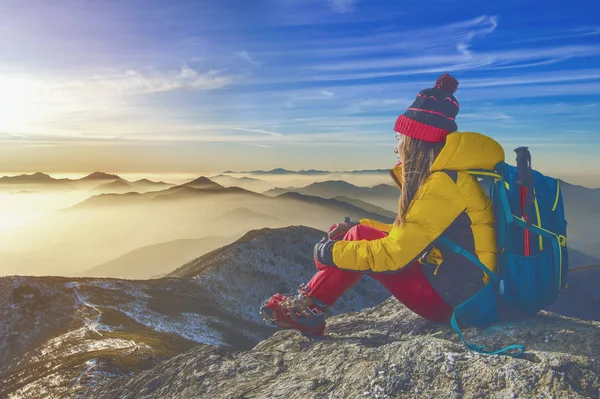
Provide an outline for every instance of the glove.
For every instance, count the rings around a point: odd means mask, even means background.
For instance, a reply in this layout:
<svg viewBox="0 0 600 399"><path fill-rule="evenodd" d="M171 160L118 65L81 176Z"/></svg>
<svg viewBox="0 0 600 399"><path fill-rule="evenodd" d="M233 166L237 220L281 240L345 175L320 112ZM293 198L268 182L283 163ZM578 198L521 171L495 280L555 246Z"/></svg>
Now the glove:
<svg viewBox="0 0 600 399"><path fill-rule="evenodd" d="M333 224L328 230L328 238L332 240L341 240L348 231L353 227L359 224L359 222L350 221L348 217L344 222Z"/></svg>
<svg viewBox="0 0 600 399"><path fill-rule="evenodd" d="M327 237L325 237L315 245L313 252L314 259L317 269L321 270L327 267L334 267L336 266L333 260L332 249L336 242L332 240Z"/></svg>

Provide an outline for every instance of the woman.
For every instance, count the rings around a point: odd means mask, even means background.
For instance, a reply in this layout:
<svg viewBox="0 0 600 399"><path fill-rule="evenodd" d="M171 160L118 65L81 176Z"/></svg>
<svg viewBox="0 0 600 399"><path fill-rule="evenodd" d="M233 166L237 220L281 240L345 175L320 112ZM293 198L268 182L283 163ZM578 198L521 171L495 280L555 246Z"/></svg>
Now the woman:
<svg viewBox="0 0 600 399"><path fill-rule="evenodd" d="M294 298L277 294L266 300L261 309L265 319L282 328L293 328L312 338L324 335L326 310L365 274L378 281L396 298L413 311L423 317L436 322L448 322L455 307L481 289L488 280L482 270L435 241L443 234L477 256L482 263L495 272L497 251L492 204L475 177L466 171L473 169L493 169L497 163L504 160L504 150L495 140L477 133L459 133L455 121L460 106L453 95L459 84L452 76L445 73L437 81L435 87L422 90L407 111L398 118L395 127L398 141L395 151L401 160L389 173L401 190L397 217L392 226L366 219L359 222L338 224L331 227L327 236L315 246L314 257L318 271L306 286L302 285Z"/></svg>

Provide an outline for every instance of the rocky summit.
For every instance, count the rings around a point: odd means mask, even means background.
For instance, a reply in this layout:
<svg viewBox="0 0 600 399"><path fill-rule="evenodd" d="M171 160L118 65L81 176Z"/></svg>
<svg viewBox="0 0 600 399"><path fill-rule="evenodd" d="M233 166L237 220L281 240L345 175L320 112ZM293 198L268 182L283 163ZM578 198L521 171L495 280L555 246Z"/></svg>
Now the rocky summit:
<svg viewBox="0 0 600 399"><path fill-rule="evenodd" d="M115 381L84 394L82 398L114 399L141 398L149 399L234 398L336 399L359 398L595 398L600 397L600 323L575 319L544 311L534 317L514 323L501 323L485 329L470 328L465 330L465 337L475 343L497 347L514 343L524 343L528 350L518 358L482 355L469 351L449 327L424 320L391 298L376 307L329 318L325 339L310 342L295 331L281 331L247 351L234 352L214 345L200 346L125 381Z"/></svg>
<svg viewBox="0 0 600 399"><path fill-rule="evenodd" d="M93 398L288 398L600 398L600 298L594 282L599 280L600 265L569 271L569 286L547 310L521 321L497 323L485 329L470 328L463 331L470 342L497 348L516 343L526 345L526 353L517 358L480 355L468 350L450 327L424 320L390 297L383 287L369 277L361 280L331 308L325 338L311 342L295 331L281 331L267 325L258 313L261 301L276 292L290 292L314 275L313 246L325 233L300 226L251 231L232 244L213 251L182 266L163 279L133 280L55 277L0 277L0 398L18 399Z"/></svg>
<svg viewBox="0 0 600 399"><path fill-rule="evenodd" d="M62 399L75 397L80 392L114 379L121 380L148 369L197 345L213 345L238 350L248 350L277 331L258 314L261 302L278 291L291 292L315 273L312 251L313 244L323 237L323 232L305 227L295 226L281 229L263 229L250 232L235 243L211 252L185 265L168 278L141 280L53 277L0 277L0 398L19 399L29 398ZM390 294L372 279L362 279L332 310L332 314L355 311L381 303Z"/></svg>

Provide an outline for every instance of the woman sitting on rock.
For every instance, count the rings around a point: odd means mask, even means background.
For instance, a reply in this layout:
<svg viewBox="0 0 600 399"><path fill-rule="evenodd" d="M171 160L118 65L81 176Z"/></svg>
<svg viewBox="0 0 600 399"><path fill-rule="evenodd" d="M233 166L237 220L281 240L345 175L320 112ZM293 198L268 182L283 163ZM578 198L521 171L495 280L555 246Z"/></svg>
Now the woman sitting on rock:
<svg viewBox="0 0 600 399"><path fill-rule="evenodd" d="M482 270L435 241L443 234L477 256L489 270L495 271L497 249L492 204L475 177L466 171L472 169L493 169L497 163L504 160L504 149L494 140L481 134L458 132L455 118L459 110L459 105L454 95L459 83L446 73L437 80L435 87L422 90L407 111L396 120L397 144L394 150L398 155L399 162L389 173L401 190L397 217L392 226L366 219L355 222L336 224L329 229L329 234L314 247L314 257L318 272L295 296L274 295L263 303L261 311L266 320L281 328L297 329L310 338L324 335L326 311L365 274L378 281L408 308L424 318L438 322L448 322L455 307L480 290L488 281Z"/></svg>

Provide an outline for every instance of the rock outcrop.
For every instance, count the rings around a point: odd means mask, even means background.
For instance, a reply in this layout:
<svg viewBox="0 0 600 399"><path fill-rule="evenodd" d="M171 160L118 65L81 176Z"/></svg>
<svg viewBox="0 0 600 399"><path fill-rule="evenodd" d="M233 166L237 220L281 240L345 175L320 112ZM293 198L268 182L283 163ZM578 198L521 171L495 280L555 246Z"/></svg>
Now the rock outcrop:
<svg viewBox="0 0 600 399"><path fill-rule="evenodd" d="M258 312L262 300L276 292L289 292L315 274L311 248L324 232L298 226L252 231L234 243L211 252L177 269L166 279L129 281L112 279L39 277L0 278L0 397L15 398L241 398L585 398L600 398L600 297L593 281L598 281L600 266L570 271L569 286L548 310L523 321L498 323L486 329L465 329L465 337L475 343L499 347L515 343L526 344L527 352L518 358L479 355L468 350L449 327L422 319L397 302L377 283L366 276L332 307L324 339L312 343L295 331L278 331L264 323Z"/></svg>
<svg viewBox="0 0 600 399"><path fill-rule="evenodd" d="M69 398L90 387L138 373L198 345L228 346L231 350L247 350L274 333L275 328L265 323L259 313L260 303L274 293L292 291L315 274L312 250L314 244L325 234L321 231L299 226L280 229L263 229L250 232L234 243L214 251L188 264L177 272L177 277L148 280L132 280L54 277L0 277L0 398ZM348 292L332 309L332 314L358 310L379 304L390 295L386 290L372 279L365 278Z"/></svg>
<svg viewBox="0 0 600 399"><path fill-rule="evenodd" d="M314 342L308 341L295 331L280 331L248 351L231 352L221 347L211 346L197 347L131 379L113 382L83 395L87 399L167 398L174 399L201 398L282 398L291 399L332 398L598 398L600 394L600 323L574 319L543 311L539 315L517 323L501 323L485 329L467 328L464 336L476 343L494 346L523 342L528 350L518 358L479 355L467 349L450 328L424 320L391 298L380 305L355 313L349 313L330 318L325 339Z"/></svg>

